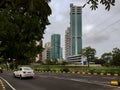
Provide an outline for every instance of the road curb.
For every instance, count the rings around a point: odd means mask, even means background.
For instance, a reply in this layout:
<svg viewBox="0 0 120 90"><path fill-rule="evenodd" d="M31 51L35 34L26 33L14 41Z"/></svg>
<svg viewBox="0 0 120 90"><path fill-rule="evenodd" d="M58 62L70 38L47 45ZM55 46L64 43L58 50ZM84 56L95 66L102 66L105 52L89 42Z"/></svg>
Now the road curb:
<svg viewBox="0 0 120 90"><path fill-rule="evenodd" d="M8 81L1 77L0 76L1 81L4 81L11 89L12 90L16 90ZM3 86L3 89L4 90L7 90L5 89L4 88Z"/></svg>
<svg viewBox="0 0 120 90"><path fill-rule="evenodd" d="M116 80L112 81L109 83L114 86L120 86L120 82Z"/></svg>
<svg viewBox="0 0 120 90"><path fill-rule="evenodd" d="M92 72L83 72L85 71L81 72L77 71L79 72L70 71L72 72L68 72L62 71L64 72L60 71L36 71L38 72L42 72L42 73L46 72L53 73L57 73L70 74L76 74L80 75L78 74L86 75L86 74L90 75L94 75L97 76L95 75L107 76L108 77L113 76L117 77L120 76L120 74L116 73L111 74L113 73L106 73L100 72L102 73Z"/></svg>
<svg viewBox="0 0 120 90"><path fill-rule="evenodd" d="M6 89L1 79L0 80L0 90L6 90Z"/></svg>

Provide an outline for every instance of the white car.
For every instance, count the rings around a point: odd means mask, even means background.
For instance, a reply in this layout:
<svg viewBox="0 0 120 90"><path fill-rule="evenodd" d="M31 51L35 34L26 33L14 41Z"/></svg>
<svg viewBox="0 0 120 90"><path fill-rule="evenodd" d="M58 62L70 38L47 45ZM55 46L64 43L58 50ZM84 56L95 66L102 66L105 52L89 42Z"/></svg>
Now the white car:
<svg viewBox="0 0 120 90"><path fill-rule="evenodd" d="M26 77L30 77L33 78L34 76L34 72L32 68L28 67L19 67L18 70L13 72L14 77L19 77L21 79Z"/></svg>

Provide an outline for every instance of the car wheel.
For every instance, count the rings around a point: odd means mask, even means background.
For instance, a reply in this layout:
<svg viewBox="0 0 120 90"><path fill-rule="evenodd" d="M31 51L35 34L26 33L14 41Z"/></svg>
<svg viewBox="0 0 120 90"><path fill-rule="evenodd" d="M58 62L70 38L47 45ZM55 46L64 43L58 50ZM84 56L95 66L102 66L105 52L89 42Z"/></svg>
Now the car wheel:
<svg viewBox="0 0 120 90"><path fill-rule="evenodd" d="M32 76L31 78L33 79L35 77Z"/></svg>
<svg viewBox="0 0 120 90"><path fill-rule="evenodd" d="M22 76L20 74L20 79L22 79Z"/></svg>
<svg viewBox="0 0 120 90"><path fill-rule="evenodd" d="M2 69L0 72L1 73L3 73Z"/></svg>
<svg viewBox="0 0 120 90"><path fill-rule="evenodd" d="M13 75L16 79L16 75L14 74Z"/></svg>

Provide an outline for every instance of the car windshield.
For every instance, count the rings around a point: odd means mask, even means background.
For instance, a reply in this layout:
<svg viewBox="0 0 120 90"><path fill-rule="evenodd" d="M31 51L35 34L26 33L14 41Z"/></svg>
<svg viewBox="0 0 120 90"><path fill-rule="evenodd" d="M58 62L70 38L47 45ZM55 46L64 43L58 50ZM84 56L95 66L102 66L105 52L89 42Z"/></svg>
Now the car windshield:
<svg viewBox="0 0 120 90"><path fill-rule="evenodd" d="M33 70L29 67L24 67L23 70Z"/></svg>

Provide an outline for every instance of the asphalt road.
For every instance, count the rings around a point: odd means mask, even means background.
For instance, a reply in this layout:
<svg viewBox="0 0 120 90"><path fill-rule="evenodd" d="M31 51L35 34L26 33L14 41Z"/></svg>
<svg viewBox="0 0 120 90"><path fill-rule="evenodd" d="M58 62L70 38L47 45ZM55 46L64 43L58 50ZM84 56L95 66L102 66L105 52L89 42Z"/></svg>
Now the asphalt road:
<svg viewBox="0 0 120 90"><path fill-rule="evenodd" d="M109 76L111 77L106 76L92 75L85 75L69 74L64 74L48 73L36 73L35 78L31 79L25 78L27 79L20 80L19 78L15 78L13 77L13 73L11 72L5 72L1 74L0 75L0 76L3 80L4 78L3 82L6 87L6 90L120 90L120 87L116 86L111 86L110 83L111 80L115 80L119 78L120 78L120 77L115 77ZM8 85L9 84L11 85Z"/></svg>

